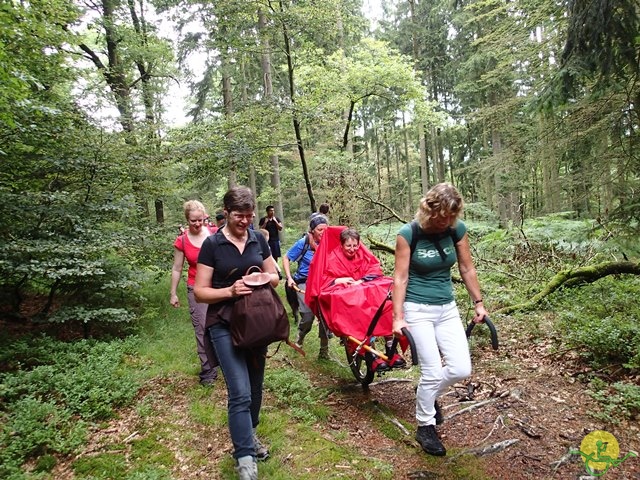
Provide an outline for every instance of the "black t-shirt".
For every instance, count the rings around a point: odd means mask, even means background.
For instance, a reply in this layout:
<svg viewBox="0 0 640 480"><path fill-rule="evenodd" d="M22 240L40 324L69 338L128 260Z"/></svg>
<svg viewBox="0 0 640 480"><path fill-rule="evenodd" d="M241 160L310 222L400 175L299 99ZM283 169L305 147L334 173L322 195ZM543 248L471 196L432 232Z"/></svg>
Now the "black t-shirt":
<svg viewBox="0 0 640 480"><path fill-rule="evenodd" d="M238 248L226 238L221 230L204 240L199 254L198 262L213 268L212 288L225 288L230 286L243 276L251 266L256 266L262 269L263 261L270 256L270 250L264 236L259 232L252 230L247 230L248 236L244 251L241 255ZM218 322L228 323L235 298L208 305L206 328Z"/></svg>
<svg viewBox="0 0 640 480"><path fill-rule="evenodd" d="M281 223L279 219L275 216L270 219L266 216L259 219L259 227L266 229L269 233L269 242L275 242L279 240L279 234L278 228L274 219Z"/></svg>
<svg viewBox="0 0 640 480"><path fill-rule="evenodd" d="M263 261L270 256L269 246L261 233L248 229L248 238L242 255L235 245L228 240L220 230L203 241L197 262L214 268L212 288L226 288L245 275L249 267L256 266L262 269Z"/></svg>

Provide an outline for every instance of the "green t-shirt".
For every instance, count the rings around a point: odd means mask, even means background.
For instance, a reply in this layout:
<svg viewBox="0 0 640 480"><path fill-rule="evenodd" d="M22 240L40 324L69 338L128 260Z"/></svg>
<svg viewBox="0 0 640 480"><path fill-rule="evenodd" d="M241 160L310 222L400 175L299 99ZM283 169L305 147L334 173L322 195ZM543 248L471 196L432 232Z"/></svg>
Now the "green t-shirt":
<svg viewBox="0 0 640 480"><path fill-rule="evenodd" d="M434 305L443 305L454 300L453 286L451 279L451 267L458 261L453 239L449 234L439 240L440 245L445 254L444 262L433 241L425 238L420 238L410 260L408 282L405 301L409 302ZM458 240L462 239L467 230L465 224L459 219L454 226L455 235ZM411 245L412 233L411 224L405 224L398 233Z"/></svg>

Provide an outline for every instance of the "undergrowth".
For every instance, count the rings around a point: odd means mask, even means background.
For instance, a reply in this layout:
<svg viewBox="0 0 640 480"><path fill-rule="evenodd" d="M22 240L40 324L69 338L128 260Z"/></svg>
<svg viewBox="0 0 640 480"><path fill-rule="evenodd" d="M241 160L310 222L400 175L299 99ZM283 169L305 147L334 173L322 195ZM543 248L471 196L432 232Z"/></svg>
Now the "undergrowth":
<svg viewBox="0 0 640 480"><path fill-rule="evenodd" d="M198 361L194 346L193 332L186 308L174 309L168 303L168 274L163 281L142 285L142 294L148 300L137 314L138 337L126 340L61 342L45 336L1 337L0 347L0 478L14 480L49 478L60 456L77 452L86 442L89 430L114 417L121 407L130 405L141 381L181 374L194 379L189 413L195 423L213 428L226 428L226 412L210 402L209 393L197 386ZM601 404L601 410L592 414L601 420L632 419L640 416L640 387L626 380L640 370L640 306L637 302L640 280L631 276L606 277L589 285L557 291L544 300L538 312L528 312L523 328L536 337L552 337L561 347L579 351L583 361L601 372L618 372L616 377L590 377L589 394ZM490 311L505 305L523 302L542 289L547 281L560 269L619 258L621 253L632 251L614 237L607 236L590 221L547 218L528 221L522 230L498 230L494 219L482 217L480 209L467 222L472 249L486 305ZM294 449L315 450L322 444L323 452L338 461L346 456L353 459L353 468L366 459L335 444L343 433L336 431L332 440L314 438L308 426L326 422L333 413L324 400L328 391L315 387L309 376L315 374L351 378L347 366L337 363L311 365L298 359L278 365L269 361L264 386L277 403L277 408L267 410L260 428L271 440L275 452ZM130 457L116 450L77 459L72 465L77 478L169 479L176 460L163 446L163 438L147 435L130 443ZM300 478L302 466L262 465L260 469L272 478ZM393 247L399 224L371 227L367 234ZM392 478L391 467L383 462L361 471L363 478ZM464 286L455 285L463 320L469 321L473 313ZM142 419L154 415L154 402L142 399L136 410ZM378 253L387 275L393 272L393 255ZM317 339L312 338L306 348L311 358L317 353ZM221 473L233 473L233 464L230 458L221 465ZM332 355L342 360L344 351L333 341ZM321 458L311 457L306 461L323 465ZM282 437L283 431L294 432L295 438ZM487 342L482 328L476 337ZM517 313L511 318L520 321L523 314ZM181 290L181 302L187 303Z"/></svg>
<svg viewBox="0 0 640 480"><path fill-rule="evenodd" d="M125 357L134 352L135 340L105 342L85 341L66 343L44 336L12 342L6 338L2 339L0 363L5 370L0 376L0 390L2 422L0 433L0 478L15 479L25 478L22 468L24 462L32 458L38 459L55 453L66 454L73 452L85 442L89 425L113 417L117 409L129 403L137 391L137 386L124 367ZM51 460L44 460L39 464L44 468L53 468Z"/></svg>

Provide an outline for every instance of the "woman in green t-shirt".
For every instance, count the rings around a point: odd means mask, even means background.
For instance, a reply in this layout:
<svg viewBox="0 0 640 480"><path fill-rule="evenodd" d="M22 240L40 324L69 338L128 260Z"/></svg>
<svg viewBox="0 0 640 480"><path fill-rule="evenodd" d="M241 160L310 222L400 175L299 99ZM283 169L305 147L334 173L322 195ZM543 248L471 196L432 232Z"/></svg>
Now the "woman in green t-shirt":
<svg viewBox="0 0 640 480"><path fill-rule="evenodd" d="M416 395L416 417L418 426L416 438L426 453L438 456L446 455L446 451L436 434L435 425L443 422L437 399L448 387L471 375L471 362L465 333L454 297L451 275L451 268L457 261L462 279L474 304L475 310L474 323L482 322L487 312L483 306L478 279L472 259L465 224L458 218L462 211L464 201L454 186L448 183L440 183L429 190L421 202L413 223L404 225L397 234L393 295L393 333L400 336L402 328L407 327L415 340L420 368L420 377Z"/></svg>

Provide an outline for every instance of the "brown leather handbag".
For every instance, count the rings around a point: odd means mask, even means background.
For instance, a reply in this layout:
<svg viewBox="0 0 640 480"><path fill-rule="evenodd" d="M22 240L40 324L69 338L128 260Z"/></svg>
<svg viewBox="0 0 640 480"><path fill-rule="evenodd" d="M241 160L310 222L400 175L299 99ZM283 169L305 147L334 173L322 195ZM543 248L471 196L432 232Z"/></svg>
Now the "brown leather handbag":
<svg viewBox="0 0 640 480"><path fill-rule="evenodd" d="M252 348L263 347L275 342L289 340L290 326L286 310L279 296L270 283L270 274L264 273L257 267L251 267L243 278L244 283L253 288L253 292L236 300L231 315L230 329L233 346L241 348ZM258 273L248 273L253 268L259 269Z"/></svg>

